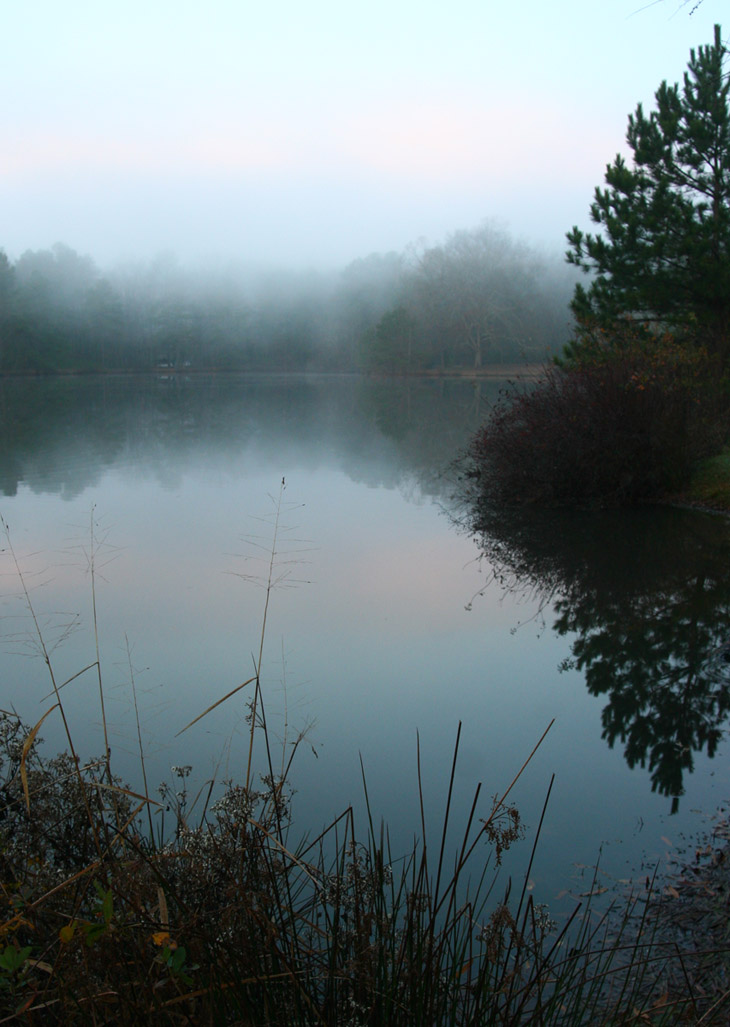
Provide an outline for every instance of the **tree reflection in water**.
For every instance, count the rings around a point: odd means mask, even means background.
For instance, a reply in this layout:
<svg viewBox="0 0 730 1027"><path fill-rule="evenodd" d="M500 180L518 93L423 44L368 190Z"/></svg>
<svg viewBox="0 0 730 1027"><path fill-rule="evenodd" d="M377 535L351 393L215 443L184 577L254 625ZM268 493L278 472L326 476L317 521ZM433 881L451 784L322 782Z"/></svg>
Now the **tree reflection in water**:
<svg viewBox="0 0 730 1027"><path fill-rule="evenodd" d="M474 534L491 569L490 580L497 580L509 591L531 591L539 597L543 613L551 609L555 616L553 628L559 635L574 635L570 656L562 667L583 671L590 694L608 697L602 715L602 736L612 748L619 739L629 766L649 766L653 791L672 797L672 813L678 809L685 774L693 771L695 753L702 751L714 757L730 707L730 521L724 517L692 511L662 508L610 511L497 510L475 497L465 504L460 523Z"/></svg>

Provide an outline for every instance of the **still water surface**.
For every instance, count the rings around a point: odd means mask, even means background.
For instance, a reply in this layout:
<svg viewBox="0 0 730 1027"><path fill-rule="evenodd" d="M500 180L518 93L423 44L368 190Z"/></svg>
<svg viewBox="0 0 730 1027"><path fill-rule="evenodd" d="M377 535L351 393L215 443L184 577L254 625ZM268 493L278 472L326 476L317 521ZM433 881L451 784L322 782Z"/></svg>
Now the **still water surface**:
<svg viewBox="0 0 730 1027"><path fill-rule="evenodd" d="M193 765L192 781L243 777L247 750L246 689L176 738L193 717L249 677L259 646L272 532L283 478L277 557L264 645L263 686L270 726L282 741L307 731L293 766L295 829L315 832L352 802L362 814L361 758L373 811L389 823L394 851L406 850L420 822L415 764L418 738L428 818L435 826L444 804L454 739L462 722L456 809L465 812L479 780L486 799L505 788L552 720L554 725L512 794L529 831L507 860L502 874L523 875L550 778L556 776L529 886L560 915L588 885L601 849L601 882L643 876L646 867L678 857L730 794L726 717L730 708L730 665L723 658L730 635L729 524L722 518L680 511L646 510L617 514L469 514L453 497L453 476L443 472L484 416L502 384L459 381L374 381L342 377L202 378L163 380L122 378L0 382L0 509L49 644L58 680L65 680L95 659L88 563L94 519L98 621L113 761L118 774L140 785L132 681L137 691L149 781L170 780L170 766ZM0 554L0 702L34 723L50 704L48 674L33 645L29 617L8 548ZM97 683L87 672L63 690L76 741L85 755L103 751ZM41 730L50 747L63 747L61 726L53 713Z"/></svg>

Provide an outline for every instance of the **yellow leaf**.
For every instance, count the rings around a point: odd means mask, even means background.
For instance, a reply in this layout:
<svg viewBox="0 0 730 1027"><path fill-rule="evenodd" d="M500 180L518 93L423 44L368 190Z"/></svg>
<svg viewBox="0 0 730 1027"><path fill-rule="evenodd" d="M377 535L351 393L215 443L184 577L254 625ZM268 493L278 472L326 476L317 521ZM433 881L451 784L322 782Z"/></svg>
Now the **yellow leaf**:
<svg viewBox="0 0 730 1027"><path fill-rule="evenodd" d="M73 937L76 925L73 921L71 924L66 925L60 929L59 934L60 941L64 943L69 943Z"/></svg>
<svg viewBox="0 0 730 1027"><path fill-rule="evenodd" d="M162 931L152 934L152 941L156 946L161 947L168 943L170 936L169 931Z"/></svg>

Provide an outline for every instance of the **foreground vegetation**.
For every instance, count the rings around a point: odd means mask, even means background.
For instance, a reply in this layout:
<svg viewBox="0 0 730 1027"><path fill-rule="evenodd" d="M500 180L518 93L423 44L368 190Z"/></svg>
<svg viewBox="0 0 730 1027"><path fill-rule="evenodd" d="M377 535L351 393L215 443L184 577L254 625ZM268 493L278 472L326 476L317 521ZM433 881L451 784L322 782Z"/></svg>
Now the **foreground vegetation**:
<svg viewBox="0 0 730 1027"><path fill-rule="evenodd" d="M669 967L678 962L676 947L659 939L642 903L629 904L619 917L582 910L558 932L547 911L523 892L501 898L491 895L489 863L518 835L519 815L502 797L483 820L472 813L457 853L445 853L442 836L431 851L424 838L404 860L388 852L387 836L369 826L361 840L349 810L315 841L290 843L290 797L286 781L265 775L259 785L230 785L191 820L178 804L165 834L156 828L157 801L131 792L107 774L105 760L80 765L70 753L48 760L39 755L19 721L6 716L1 721L4 781L2 887L5 910L0 949L0 1007L8 1023L318 1024L339 1025L726 1023L726 995L706 991L700 965L688 992L677 966L673 993L662 987ZM712 961L725 966L726 949L714 948Z"/></svg>
<svg viewBox="0 0 730 1027"><path fill-rule="evenodd" d="M54 704L31 730L11 711L0 715L0 879L4 909L0 947L0 1010L6 1023L208 1024L447 1025L724 1023L727 996L704 989L700 969L693 988L664 986L678 949L660 938L645 904L646 893L612 913L580 908L559 928L523 887L497 892L494 875L504 850L523 833L518 811L508 802L511 788L483 805L479 784L455 847L451 810L459 743L457 734L442 827L432 839L422 811L420 832L410 853L393 852L373 810L360 826L349 808L316 838L295 838L290 776L300 737L280 755L272 752L261 675L268 608L277 573L277 526L273 530L257 661L253 677L207 709L187 727L191 729L214 708L247 695L250 731L247 773L241 782L209 782L196 797L188 794L189 767L172 768L174 783L149 791L140 742L141 791L131 790L114 776L106 740L99 760L81 760L64 705L64 689L84 674L96 675L103 721L104 683L100 654L68 682L58 682L20 563L15 569L51 683ZM68 751L51 759L41 747L39 734L48 716L63 719ZM89 547L93 600L94 524ZM5 528L7 550L15 561L11 537Z"/></svg>

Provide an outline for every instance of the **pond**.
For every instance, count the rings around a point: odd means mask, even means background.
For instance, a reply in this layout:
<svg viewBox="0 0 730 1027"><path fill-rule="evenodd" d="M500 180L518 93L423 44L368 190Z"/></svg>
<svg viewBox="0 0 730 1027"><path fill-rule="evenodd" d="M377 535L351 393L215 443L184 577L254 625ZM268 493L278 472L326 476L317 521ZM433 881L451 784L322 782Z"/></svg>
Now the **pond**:
<svg viewBox="0 0 730 1027"><path fill-rule="evenodd" d="M649 868L683 856L730 793L726 721L730 705L730 533L726 519L687 511L655 509L595 514L497 513L463 506L448 466L482 420L504 382L459 380L370 380L353 376L237 377L189 376L0 381L0 512L10 529L0 557L0 705L34 724L53 703L48 670L38 649L15 561L22 572L60 683L95 660L94 586L105 706L114 768L140 788L137 712L150 790L171 777L171 767L191 766L190 797L214 775L219 781L244 778L248 753L248 685L184 731L206 709L250 678L259 652L275 525L278 534L263 642L262 685L276 761L301 736L293 766L295 831L316 833L351 803L365 832L363 771L375 824L388 823L394 857L408 849L420 825L418 757L427 821L435 842L446 798L455 738L461 723L452 824L467 814L477 782L483 785L477 816L487 815L490 797L505 790L550 724L550 730L510 795L522 814L527 837L510 852L500 873L522 884L549 784L554 780L528 885L559 916L588 890L600 851L599 885L643 879ZM98 676L89 670L65 684L61 694L76 744L84 756L103 752ZM54 710L40 732L54 751L65 746L61 720Z"/></svg>

